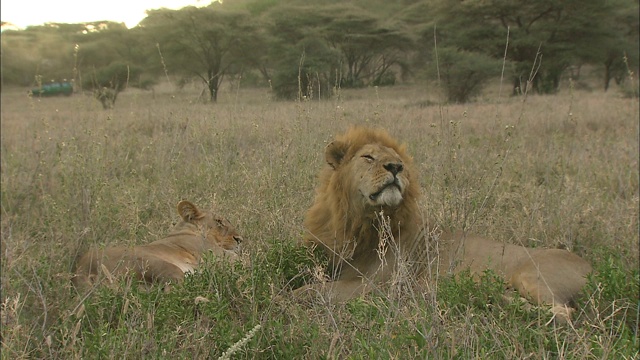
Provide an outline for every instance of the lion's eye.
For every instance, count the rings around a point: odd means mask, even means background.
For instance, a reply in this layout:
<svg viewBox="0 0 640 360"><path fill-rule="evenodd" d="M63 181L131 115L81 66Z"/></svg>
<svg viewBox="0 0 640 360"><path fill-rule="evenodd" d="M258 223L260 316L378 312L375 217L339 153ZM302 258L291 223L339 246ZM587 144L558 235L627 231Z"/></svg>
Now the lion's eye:
<svg viewBox="0 0 640 360"><path fill-rule="evenodd" d="M370 155L367 154L360 156L369 162L373 162L375 159Z"/></svg>

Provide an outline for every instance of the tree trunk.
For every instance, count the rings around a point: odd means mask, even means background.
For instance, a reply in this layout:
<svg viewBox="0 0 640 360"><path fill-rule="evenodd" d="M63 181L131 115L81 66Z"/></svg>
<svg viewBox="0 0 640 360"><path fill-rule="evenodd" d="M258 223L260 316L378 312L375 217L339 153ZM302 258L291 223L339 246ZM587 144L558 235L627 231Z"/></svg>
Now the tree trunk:
<svg viewBox="0 0 640 360"><path fill-rule="evenodd" d="M612 78L611 69L613 61L611 59L607 59L604 64L605 71L604 78L604 89L605 93L608 90L611 78Z"/></svg>
<svg viewBox="0 0 640 360"><path fill-rule="evenodd" d="M210 94L210 102L214 103L217 102L217 96L218 90L217 81L209 81L208 87Z"/></svg>
<svg viewBox="0 0 640 360"><path fill-rule="evenodd" d="M214 65L207 71L208 77L207 82L208 88L210 95L210 102L213 103L217 102L217 97L220 84L221 83L220 66Z"/></svg>

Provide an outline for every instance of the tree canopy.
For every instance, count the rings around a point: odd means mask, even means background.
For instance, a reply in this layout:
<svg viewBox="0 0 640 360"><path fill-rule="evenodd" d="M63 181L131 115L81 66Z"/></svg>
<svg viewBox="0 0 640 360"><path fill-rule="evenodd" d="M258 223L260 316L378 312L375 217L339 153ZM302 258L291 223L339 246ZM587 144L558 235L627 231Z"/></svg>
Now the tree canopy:
<svg viewBox="0 0 640 360"><path fill-rule="evenodd" d="M229 11L216 6L202 8L186 7L178 11L163 9L155 10L148 12L148 16L141 24L158 46L162 48L162 53L166 66L182 74L188 74L198 77L208 88L211 102L216 102L219 88L225 76L231 71L237 71L244 64L251 64L251 56L262 44L258 28L248 12Z"/></svg>
<svg viewBox="0 0 640 360"><path fill-rule="evenodd" d="M137 69L138 83L147 82L152 78L200 79L208 95L208 101L215 102L225 79L253 73L254 83L269 84L279 98L328 97L335 88L392 85L401 80L424 79L435 82L438 75L450 101L468 101L479 88L502 67L494 61L504 60L516 94L535 66L536 75L531 84L538 93L558 92L560 80L570 71L575 75L584 64L597 68L604 90L608 89L612 80L621 85L638 66L638 1L620 0L544 0L540 1L470 0L408 0L393 2L378 0L362 0L346 2L335 0L234 0L198 8L189 6L179 10L152 9L138 27L127 29L123 24L108 22L77 24L47 24L18 31L4 31L2 37L2 84L32 85L37 76L48 79L87 77L122 65ZM437 74L432 71L436 62L440 60L446 73ZM473 86L462 94L452 95L448 91ZM89 84L81 78L79 84Z"/></svg>

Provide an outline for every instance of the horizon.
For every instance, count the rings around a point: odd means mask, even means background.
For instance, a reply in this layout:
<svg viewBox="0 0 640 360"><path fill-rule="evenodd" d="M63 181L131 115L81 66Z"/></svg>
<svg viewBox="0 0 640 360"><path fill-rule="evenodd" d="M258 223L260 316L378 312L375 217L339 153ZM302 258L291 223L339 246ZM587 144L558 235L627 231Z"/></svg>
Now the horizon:
<svg viewBox="0 0 640 360"><path fill-rule="evenodd" d="M23 30L32 26L43 26L50 23L67 24L79 24L106 21L120 23L124 23L127 28L132 28L138 25L147 15L148 10L164 8L177 10L189 6L203 7L218 1L192 0L150 0L135 2L130 2L122 0L116 0L98 7L76 0L67 0L60 2L53 3L37 1L4 1L0 3L1 11L2 31L9 30ZM70 12L69 9L76 9Z"/></svg>

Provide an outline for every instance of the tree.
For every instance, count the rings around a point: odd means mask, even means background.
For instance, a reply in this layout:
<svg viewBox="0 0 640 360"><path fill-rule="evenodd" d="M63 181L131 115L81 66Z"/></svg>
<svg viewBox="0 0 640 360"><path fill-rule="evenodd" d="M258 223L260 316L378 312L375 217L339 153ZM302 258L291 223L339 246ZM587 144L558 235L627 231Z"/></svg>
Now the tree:
<svg viewBox="0 0 640 360"><path fill-rule="evenodd" d="M333 94L333 87L337 85L340 60L340 54L334 49L330 48L319 32L323 25L330 20L315 12L316 6L295 6L293 7L275 8L268 14L272 24L270 31L273 41L270 45L269 57L274 67L272 88L277 99L302 99L325 98Z"/></svg>
<svg viewBox="0 0 640 360"><path fill-rule="evenodd" d="M333 87L337 85L339 74L340 56L339 52L329 46L320 32L322 25L331 20L319 14L315 16L313 12L314 7L277 7L269 14L272 24L270 31L273 41L270 45L269 57L272 61L274 68L273 89L277 98L282 99L323 98L332 94Z"/></svg>
<svg viewBox="0 0 640 360"><path fill-rule="evenodd" d="M321 38L307 37L293 46L289 46L284 48L274 74L273 83L273 89L278 99L297 99L295 100L326 98L333 94L333 88L337 86L338 80L337 70L339 65L339 55L334 50L330 49Z"/></svg>
<svg viewBox="0 0 640 360"><path fill-rule="evenodd" d="M152 10L148 12L148 17L142 21L141 26L153 35L162 52L167 67L188 75L193 75L201 79L209 91L209 98L210 102L216 102L220 86L225 77L234 65L244 64L246 59L261 43L256 25L246 12L232 12L223 10L220 5L214 5L205 8L187 7L180 10L170 10L166 9Z"/></svg>
<svg viewBox="0 0 640 360"><path fill-rule="evenodd" d="M632 2L623 0L619 0L613 5L614 9L611 17L603 18L607 23L608 41L603 44L602 52L597 54L596 62L600 62L604 67L604 90L607 91L612 79L620 86L628 76L628 72L630 69L636 69L638 65L640 24L639 15L639 5L637 1Z"/></svg>
<svg viewBox="0 0 640 360"><path fill-rule="evenodd" d="M4 31L1 36L2 44L2 79L5 84L11 83L26 86L32 86L42 81L71 79L73 75L73 59L74 37L81 27L64 24L55 24L51 23L43 26L35 26L19 31Z"/></svg>
<svg viewBox="0 0 640 360"><path fill-rule="evenodd" d="M77 83L85 89L91 90L94 96L102 105L104 109L110 109L114 107L119 94L129 87L136 87L146 89L152 86L154 82L148 73L146 63L149 52L154 49L147 44L139 29L127 30L124 24L114 23L98 22L84 24L84 30L76 36L76 49Z"/></svg>
<svg viewBox="0 0 640 360"><path fill-rule="evenodd" d="M407 68L405 57L412 46L412 41L399 22L382 22L381 17L355 5L332 1L316 2L312 5L302 2L283 2L279 5L271 7L265 14L272 24L270 34L274 40L270 45L271 64L275 67L274 88L277 97L286 98L326 96L331 94L333 87L358 87L368 85L391 84L395 82L395 76L391 69L397 68L404 72Z"/></svg>
<svg viewBox="0 0 640 360"><path fill-rule="evenodd" d="M509 34L509 46L506 58L514 63L513 83L515 93L523 78L527 79L534 63L541 64L533 81L533 88L540 93L552 93L557 91L561 76L565 69L573 63L592 60L595 52L600 51L608 40L606 22L603 20L612 14L613 8L608 2L597 0L552 0L530 1L522 0L508 1L504 0L466 1L443 0L438 3L436 12L438 26L445 41L466 50L483 53L496 58L503 58L507 30ZM425 31L425 38L432 37L432 28Z"/></svg>
<svg viewBox="0 0 640 360"><path fill-rule="evenodd" d="M499 74L500 64L497 60L481 53L465 51L450 47L440 48L434 54L435 57L431 71L432 76L438 78L446 96L448 102L459 103L463 103L467 102L474 96L478 94L487 80Z"/></svg>
<svg viewBox="0 0 640 360"><path fill-rule="evenodd" d="M324 16L333 21L329 21L323 26L322 35L330 46L341 52L346 70L341 85L348 87L359 87L365 85L365 80L370 83L374 79L380 80L391 66L399 62L399 55L411 47L411 41L398 29L387 27L383 27L377 17L363 9L352 5L341 4L337 6L328 6L322 9Z"/></svg>
<svg viewBox="0 0 640 360"><path fill-rule="evenodd" d="M140 79L142 72L142 68L135 66L131 66L125 63L120 62L116 62L105 67L95 70L90 78L85 80L84 86L93 89L95 98L100 101L104 109L112 109L120 92L125 90L128 86L133 86L145 88L150 83L143 83Z"/></svg>
<svg viewBox="0 0 640 360"><path fill-rule="evenodd" d="M341 52L346 69L342 85L348 87L356 87L365 85L365 79L370 83L375 81L379 82L392 65L402 64L402 58L406 51L411 48L412 43L408 36L397 25L393 27L383 26L378 17L361 8L351 5L342 4L337 6L330 6L321 10L325 17L332 20L326 22L322 30L322 34L330 46ZM318 17L318 10L313 14Z"/></svg>

